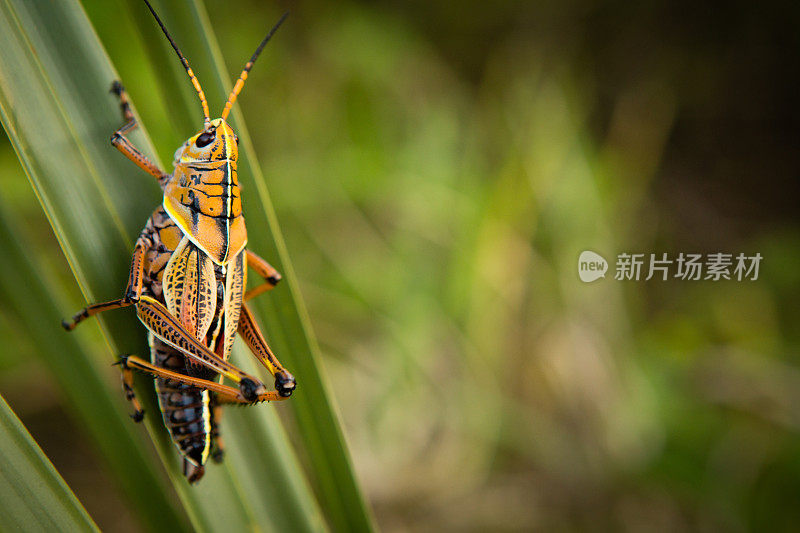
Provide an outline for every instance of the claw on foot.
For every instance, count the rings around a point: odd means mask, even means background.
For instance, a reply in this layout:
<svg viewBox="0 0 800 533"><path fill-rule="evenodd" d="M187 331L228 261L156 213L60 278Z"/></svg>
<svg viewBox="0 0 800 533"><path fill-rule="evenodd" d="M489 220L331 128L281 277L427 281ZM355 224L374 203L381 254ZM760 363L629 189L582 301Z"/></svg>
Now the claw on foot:
<svg viewBox="0 0 800 533"><path fill-rule="evenodd" d="M275 375L275 388L281 397L290 397L296 387L296 381L294 377L287 372L280 372Z"/></svg>

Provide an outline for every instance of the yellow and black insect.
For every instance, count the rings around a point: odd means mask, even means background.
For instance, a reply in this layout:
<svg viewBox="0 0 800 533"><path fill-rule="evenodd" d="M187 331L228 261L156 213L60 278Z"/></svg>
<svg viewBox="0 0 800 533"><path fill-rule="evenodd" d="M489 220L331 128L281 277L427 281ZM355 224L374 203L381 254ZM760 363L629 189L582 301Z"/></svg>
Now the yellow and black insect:
<svg viewBox="0 0 800 533"><path fill-rule="evenodd" d="M262 41L238 78L219 118L211 120L205 96L189 64L148 1L144 0L183 64L203 106L204 127L176 150L172 175L161 170L132 145L125 135L137 126L124 87L116 80L111 91L118 96L125 124L111 136L111 144L142 169L156 178L164 192L162 205L153 212L135 244L127 287L123 298L88 306L62 325L71 331L79 322L100 312L135 305L139 320L147 327L151 354L149 362L131 355L120 358L125 393L135 409L133 419L141 422L144 413L132 390L133 368L155 376L155 385L163 420L183 458L184 474L192 484L202 477L208 456L220 462L224 450L219 435L220 407L225 404L251 404L288 398L295 388L295 378L285 370L269 348L245 301L274 287L282 276L263 259L246 249L247 238L237 174L238 137L225 121L256 59L287 15L283 16ZM268 391L262 382L227 361L237 331L253 353L275 378L275 391ZM245 294L248 266L266 281ZM222 384L223 376L238 384L238 388Z"/></svg>

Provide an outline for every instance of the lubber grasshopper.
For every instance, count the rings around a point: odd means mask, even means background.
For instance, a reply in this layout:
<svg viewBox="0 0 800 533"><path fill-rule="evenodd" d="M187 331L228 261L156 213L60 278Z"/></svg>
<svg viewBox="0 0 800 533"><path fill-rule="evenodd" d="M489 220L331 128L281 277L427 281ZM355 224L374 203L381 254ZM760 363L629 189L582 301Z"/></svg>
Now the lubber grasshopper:
<svg viewBox="0 0 800 533"><path fill-rule="evenodd" d="M287 15L283 16L262 41L234 85L219 119L210 120L207 100L192 69L148 1L144 0L182 63L201 101L205 126L176 150L172 175L161 170L132 145L125 135L138 126L123 86L115 80L111 90L119 99L124 125L111 136L111 144L142 169L156 178L164 192L163 204L154 211L135 244L127 287L123 298L86 307L62 325L69 331L83 320L100 312L134 305L141 322L146 326L151 353L149 362L133 355L120 357L124 391L134 407L133 420L142 421L144 413L133 392L133 369L153 374L163 420L183 457L184 473L192 484L201 478L209 454L218 462L222 457L222 443L219 436L220 407L225 404L246 404L287 399L295 388L295 378L285 370L269 348L245 301L275 286L282 276L261 257L245 249L247 238L237 174L238 139L226 119L256 59ZM275 378L275 391L268 391L262 382L227 361L237 331L253 353ZM264 278L264 282L246 293L247 266ZM221 383L223 376L238 384L238 388Z"/></svg>

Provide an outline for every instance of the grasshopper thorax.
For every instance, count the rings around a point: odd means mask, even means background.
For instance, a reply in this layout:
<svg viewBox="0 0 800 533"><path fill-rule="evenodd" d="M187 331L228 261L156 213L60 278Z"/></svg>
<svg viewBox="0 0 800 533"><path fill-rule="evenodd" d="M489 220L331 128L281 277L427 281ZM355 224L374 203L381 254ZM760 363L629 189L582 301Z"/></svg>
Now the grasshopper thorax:
<svg viewBox="0 0 800 533"><path fill-rule="evenodd" d="M237 169L238 138L224 119L219 118L209 122L208 126L190 138L176 151L174 165L176 170L165 187L163 204L166 211L189 239L219 265L224 265L246 246L247 236L242 211Z"/></svg>

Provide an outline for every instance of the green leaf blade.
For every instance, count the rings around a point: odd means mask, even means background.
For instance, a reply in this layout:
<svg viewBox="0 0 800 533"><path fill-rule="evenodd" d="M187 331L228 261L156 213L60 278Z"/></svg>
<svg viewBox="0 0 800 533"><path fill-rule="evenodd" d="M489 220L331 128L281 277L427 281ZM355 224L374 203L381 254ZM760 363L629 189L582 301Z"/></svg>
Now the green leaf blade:
<svg viewBox="0 0 800 533"><path fill-rule="evenodd" d="M117 479L120 486L133 504L144 524L154 531L164 530L179 531L188 529L185 519L174 507L173 495L165 485L163 477L142 448L145 443L126 414L129 406L123 405L119 387L109 387L91 354L93 350L82 340L83 336L59 331L58 326L62 313L58 306L64 299L21 243L28 241L25 229L14 223L17 219L6 204L0 201L0 245L4 251L0 256L0 269L5 273L0 279L0 298L21 324L18 335L27 338L35 348L40 359L45 363L64 394L70 407L70 412L97 446Z"/></svg>
<svg viewBox="0 0 800 533"><path fill-rule="evenodd" d="M0 42L6 51L0 59L0 116L86 298L91 301L115 298L123 291L133 241L149 215L160 202L155 182L108 145L108 137L121 123L118 105L107 89L117 77L79 5L73 1L30 4L19 0L0 1ZM226 437L233 456L222 465L209 464L200 486L190 487L180 471L180 459L161 422L152 387L152 378L137 377L137 390L147 412L147 427L195 529L202 531L290 529L304 531L325 531L325 522L277 416L262 414L274 406L261 405L233 421L251 421L251 427L233 428ZM113 353L129 352L148 356L145 332L128 310L100 317L99 322ZM130 137L145 153L154 154L146 133L141 129ZM74 53L79 60L63 57ZM276 479L281 485L269 485Z"/></svg>
<svg viewBox="0 0 800 533"><path fill-rule="evenodd" d="M3 504L0 508L0 529L7 531L100 531L75 496L2 397L0 397L0 448L3 452L0 456L0 500Z"/></svg>

